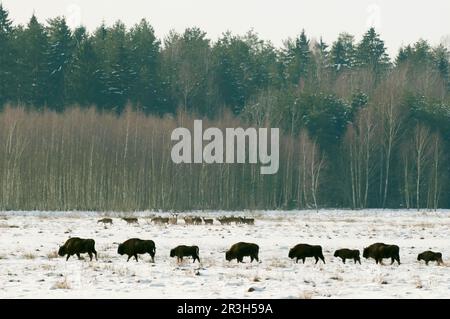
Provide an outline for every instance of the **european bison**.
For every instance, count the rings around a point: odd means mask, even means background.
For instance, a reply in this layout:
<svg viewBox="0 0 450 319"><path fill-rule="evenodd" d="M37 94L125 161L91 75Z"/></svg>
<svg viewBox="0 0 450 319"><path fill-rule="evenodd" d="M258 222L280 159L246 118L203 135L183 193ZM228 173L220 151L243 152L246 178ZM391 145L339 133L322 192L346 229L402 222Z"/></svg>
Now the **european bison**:
<svg viewBox="0 0 450 319"><path fill-rule="evenodd" d="M363 253L363 257L367 259L371 258L375 259L376 263L384 264L382 262L382 258L391 258L391 266L396 260L400 266L399 247L396 245L389 245L382 243L376 243L364 248Z"/></svg>
<svg viewBox="0 0 450 319"><path fill-rule="evenodd" d="M203 221L206 225L213 225L213 219L209 219L205 218L202 217Z"/></svg>
<svg viewBox="0 0 450 319"><path fill-rule="evenodd" d="M155 224L165 224L169 223L169 218L167 217L162 217L158 216L151 219L151 221Z"/></svg>
<svg viewBox="0 0 450 319"><path fill-rule="evenodd" d="M254 218L250 218L242 217L240 219L240 223L251 225L254 225Z"/></svg>
<svg viewBox="0 0 450 319"><path fill-rule="evenodd" d="M191 216L185 216L184 219L186 225L190 225L194 224L194 218Z"/></svg>
<svg viewBox="0 0 450 319"><path fill-rule="evenodd" d="M193 260L194 264L197 259L199 263L200 262L199 253L199 247L197 246L191 246L181 245L176 247L170 251L170 257L177 257L177 262L183 261L183 257L193 256Z"/></svg>
<svg viewBox="0 0 450 319"><path fill-rule="evenodd" d="M230 261L237 258L237 262L243 262L243 257L248 256L251 258L252 263L254 259L259 262L258 253L259 255L259 247L257 244L251 243L240 242L231 246L231 248L226 252L226 256L225 256L227 261Z"/></svg>
<svg viewBox="0 0 450 319"><path fill-rule="evenodd" d="M418 261L423 260L425 261L426 265L428 265L429 261L436 261L437 263L437 265L439 265L443 263L442 257L442 253L438 252L429 251L425 251L425 252L420 253L417 258Z"/></svg>
<svg viewBox="0 0 450 319"><path fill-rule="evenodd" d="M360 252L359 250L343 249L338 249L340 250L336 250L334 254L334 257L340 257L345 265L345 259L353 259L355 264L358 262L361 264L360 257Z"/></svg>
<svg viewBox="0 0 450 319"><path fill-rule="evenodd" d="M97 223L112 224L113 222L114 221L110 218L103 218L99 220L98 221Z"/></svg>
<svg viewBox="0 0 450 319"><path fill-rule="evenodd" d="M168 221L170 223L168 224L176 225L178 221L178 214L172 214L172 218L171 216Z"/></svg>
<svg viewBox="0 0 450 319"><path fill-rule="evenodd" d="M73 255L77 255L78 259L81 259L80 253L88 253L91 262L94 254L96 259L98 261L97 254L95 247L95 241L92 239L85 239L74 237L67 240L64 245L59 247L58 255L62 257L63 256L67 255L66 261Z"/></svg>
<svg viewBox="0 0 450 319"><path fill-rule="evenodd" d="M154 263L155 249L155 244L153 240L142 240L137 238L133 238L127 240L118 246L118 254L123 255L125 254L128 255L127 263L133 255L138 262L138 254L142 254L149 253Z"/></svg>
<svg viewBox="0 0 450 319"><path fill-rule="evenodd" d="M324 257L322 253L322 247L318 245L301 244L297 244L295 247L291 248L288 255L290 259L296 258L296 262L297 264L299 259L303 259L302 260L304 264L307 257L315 257L315 261L316 265L320 258L325 264L325 262Z"/></svg>
<svg viewBox="0 0 450 319"><path fill-rule="evenodd" d="M227 217L221 217L216 219L220 222L221 225L228 225L232 222L231 218Z"/></svg>
<svg viewBox="0 0 450 319"><path fill-rule="evenodd" d="M138 219L137 218L125 217L123 218L121 218L129 224L136 223L138 223Z"/></svg>

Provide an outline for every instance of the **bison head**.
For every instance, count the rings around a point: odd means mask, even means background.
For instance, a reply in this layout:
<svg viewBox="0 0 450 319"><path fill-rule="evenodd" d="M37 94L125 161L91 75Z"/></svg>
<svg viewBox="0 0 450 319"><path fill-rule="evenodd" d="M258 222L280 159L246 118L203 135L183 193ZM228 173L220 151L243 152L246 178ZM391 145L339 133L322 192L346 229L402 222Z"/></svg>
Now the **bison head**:
<svg viewBox="0 0 450 319"><path fill-rule="evenodd" d="M171 249L170 252L170 257L175 257L175 249Z"/></svg>
<svg viewBox="0 0 450 319"><path fill-rule="evenodd" d="M119 244L118 249L118 254L123 255L125 253L124 250L123 244Z"/></svg>
<svg viewBox="0 0 450 319"><path fill-rule="evenodd" d="M364 248L363 253L363 257L367 259L368 257L369 259L369 249L368 248Z"/></svg>
<svg viewBox="0 0 450 319"><path fill-rule="evenodd" d="M59 251L58 249L58 254L59 256L63 256L66 255L66 250L65 246L60 246Z"/></svg>
<svg viewBox="0 0 450 319"><path fill-rule="evenodd" d="M227 261L231 261L234 257L232 252L229 250L230 251L226 251L225 256Z"/></svg>
<svg viewBox="0 0 450 319"><path fill-rule="evenodd" d="M288 254L289 258L293 259L294 257L295 259L295 252L294 248L291 248L289 251L289 256Z"/></svg>
<svg viewBox="0 0 450 319"><path fill-rule="evenodd" d="M338 251L336 250L334 254L334 257L338 257Z"/></svg>

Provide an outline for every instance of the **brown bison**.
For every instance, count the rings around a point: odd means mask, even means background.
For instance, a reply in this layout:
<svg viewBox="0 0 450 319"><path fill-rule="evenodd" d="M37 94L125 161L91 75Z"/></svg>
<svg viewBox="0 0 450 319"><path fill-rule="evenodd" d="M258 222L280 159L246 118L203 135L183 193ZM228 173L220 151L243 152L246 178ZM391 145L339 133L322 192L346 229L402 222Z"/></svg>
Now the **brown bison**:
<svg viewBox="0 0 450 319"><path fill-rule="evenodd" d="M133 255L136 261L138 261L138 254L143 254L148 253L151 257L154 263L155 249L155 244L153 240L142 240L137 238L133 238L127 240L118 246L118 254L122 255L126 254L128 256L127 263Z"/></svg>
<svg viewBox="0 0 450 319"><path fill-rule="evenodd" d="M248 256L251 258L250 262L253 262L254 259L259 262L258 253L259 255L259 247L257 244L251 243L240 242L231 246L231 248L226 252L225 256L227 261L230 261L237 258L237 262L243 262L243 257Z"/></svg>
<svg viewBox="0 0 450 319"><path fill-rule="evenodd" d="M344 264L346 259L353 259L355 264L358 262L361 264L360 257L360 252L359 250L343 249L338 249L340 250L336 250L334 254L334 257L338 257L341 258Z"/></svg>
<svg viewBox="0 0 450 319"><path fill-rule="evenodd" d="M207 225L213 225L213 219L203 218L202 216L203 222Z"/></svg>
<svg viewBox="0 0 450 319"><path fill-rule="evenodd" d="M437 265L439 265L443 263L442 257L442 253L438 252L429 251L425 251L425 252L420 253L417 258L418 261L424 260L426 265L428 265L429 261L436 261L437 263Z"/></svg>
<svg viewBox="0 0 450 319"><path fill-rule="evenodd" d="M160 224L160 225L164 224L168 224L170 219L168 218L170 217L162 217L158 216L151 219L151 221L155 224Z"/></svg>
<svg viewBox="0 0 450 319"><path fill-rule="evenodd" d="M251 225L254 225L254 218L250 218L242 217L240 219L240 223Z"/></svg>
<svg viewBox="0 0 450 319"><path fill-rule="evenodd" d="M219 221L221 225L227 225L231 224L232 220L231 218L227 217L221 217L216 219Z"/></svg>
<svg viewBox="0 0 450 319"><path fill-rule="evenodd" d="M296 258L296 262L297 264L299 259L303 259L302 260L304 264L307 257L315 257L315 261L316 265L319 259L320 259L325 263L324 257L322 253L322 247L319 245L299 244L292 248L291 248L288 255L290 259Z"/></svg>
<svg viewBox="0 0 450 319"><path fill-rule="evenodd" d="M123 217L125 218L121 218L129 224L138 223L138 219L137 218L127 217Z"/></svg>
<svg viewBox="0 0 450 319"><path fill-rule="evenodd" d="M194 223L194 218L191 216L185 216L184 219L186 225L193 225Z"/></svg>
<svg viewBox="0 0 450 319"><path fill-rule="evenodd" d="M183 257L187 257L191 256L193 259L194 264L197 259L199 263L200 262L199 253L199 247L197 246L191 246L181 245L176 247L170 251L170 257L177 257L177 262L183 261Z"/></svg>
<svg viewBox="0 0 450 319"><path fill-rule="evenodd" d="M74 237L67 240L64 245L59 247L58 255L62 257L63 256L67 255L66 261L73 255L77 255L78 259L81 259L80 253L88 253L91 262L93 258L93 253L98 261L97 254L95 247L95 241L92 239L85 239Z"/></svg>
<svg viewBox="0 0 450 319"><path fill-rule="evenodd" d="M98 219L97 223L112 224L113 222L114 221L110 218L103 218L99 220Z"/></svg>
<svg viewBox="0 0 450 319"><path fill-rule="evenodd" d="M381 259L387 258L391 258L391 266L396 260L400 266L399 247L396 245L389 245L382 243L376 243L364 248L363 253L363 257L367 259L371 258L375 259L377 265L378 263L383 264Z"/></svg>

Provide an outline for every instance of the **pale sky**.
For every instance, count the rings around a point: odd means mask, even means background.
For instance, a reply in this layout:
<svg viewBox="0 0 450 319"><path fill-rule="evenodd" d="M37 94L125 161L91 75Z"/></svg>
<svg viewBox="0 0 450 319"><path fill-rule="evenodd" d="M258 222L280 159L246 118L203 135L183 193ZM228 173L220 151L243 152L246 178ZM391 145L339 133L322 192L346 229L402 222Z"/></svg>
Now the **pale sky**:
<svg viewBox="0 0 450 319"><path fill-rule="evenodd" d="M345 31L355 35L357 41L370 26L375 26L384 40L392 57L401 45L412 43L421 38L427 39L432 45L439 44L445 35L450 44L450 0L341 0L216 0L51 0L0 0L15 23L26 23L34 12L40 21L61 15L66 16L71 27L82 24L92 31L104 21L108 26L120 18L128 27L145 17L150 21L158 37L162 39L172 29L181 32L187 27L197 26L207 32L209 38L216 40L226 29L238 34L243 34L252 28L263 39L269 40L276 46L281 46L283 40L298 35L304 27L308 36L317 39L321 36L328 43L334 41L339 33Z"/></svg>

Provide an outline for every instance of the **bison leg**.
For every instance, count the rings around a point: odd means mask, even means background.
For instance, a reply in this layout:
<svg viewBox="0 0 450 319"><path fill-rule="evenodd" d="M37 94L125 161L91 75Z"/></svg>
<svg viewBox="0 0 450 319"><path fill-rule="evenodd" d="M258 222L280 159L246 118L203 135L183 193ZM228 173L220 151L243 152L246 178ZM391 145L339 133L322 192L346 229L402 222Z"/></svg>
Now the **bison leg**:
<svg viewBox="0 0 450 319"><path fill-rule="evenodd" d="M303 264L305 263L305 259L307 258L302 258Z"/></svg>
<svg viewBox="0 0 450 319"><path fill-rule="evenodd" d="M255 258L258 263L259 261L258 254L256 254L254 258Z"/></svg>
<svg viewBox="0 0 450 319"><path fill-rule="evenodd" d="M67 254L66 260L67 262L70 257L70 254Z"/></svg>
<svg viewBox="0 0 450 319"><path fill-rule="evenodd" d="M325 264L326 263L324 257L325 256L320 256L320 258L323 262Z"/></svg>
<svg viewBox="0 0 450 319"><path fill-rule="evenodd" d="M320 259L316 256L314 257L315 259L315 264L317 264L319 260Z"/></svg>
<svg viewBox="0 0 450 319"><path fill-rule="evenodd" d="M132 256L133 255L129 255L127 261L128 263L129 261Z"/></svg>
<svg viewBox="0 0 450 319"><path fill-rule="evenodd" d="M250 256L251 260L250 262L252 263L254 259L254 257L252 256Z"/></svg>
<svg viewBox="0 0 450 319"><path fill-rule="evenodd" d="M96 261L98 261L97 253L95 249L94 248L93 252L95 256Z"/></svg>
<svg viewBox="0 0 450 319"><path fill-rule="evenodd" d="M88 252L89 258L90 256L90 261L92 261L93 256L92 252Z"/></svg>
<svg viewBox="0 0 450 319"><path fill-rule="evenodd" d="M345 265L345 260L347 259L343 258L342 260Z"/></svg>
<svg viewBox="0 0 450 319"><path fill-rule="evenodd" d="M136 262L138 262L138 255L136 254L134 254L134 259L135 257Z"/></svg>
<svg viewBox="0 0 450 319"><path fill-rule="evenodd" d="M299 260L299 259L297 256L296 261L297 264Z"/></svg>
<svg viewBox="0 0 450 319"><path fill-rule="evenodd" d="M77 256L80 261L81 258L80 253L76 253Z"/></svg>

